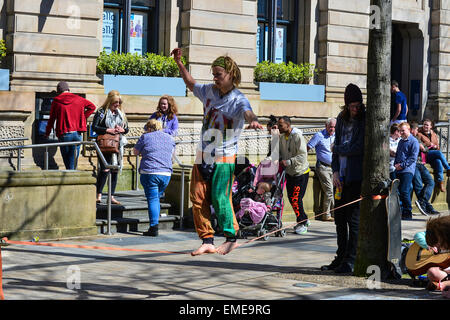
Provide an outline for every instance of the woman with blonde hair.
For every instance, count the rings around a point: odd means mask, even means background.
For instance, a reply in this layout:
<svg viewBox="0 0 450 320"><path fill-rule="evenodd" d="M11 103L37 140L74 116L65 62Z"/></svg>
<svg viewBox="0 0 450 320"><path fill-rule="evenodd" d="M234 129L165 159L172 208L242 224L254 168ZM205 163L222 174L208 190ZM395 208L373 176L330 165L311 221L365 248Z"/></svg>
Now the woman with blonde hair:
<svg viewBox="0 0 450 320"><path fill-rule="evenodd" d="M93 130L99 135L107 133L120 135L119 153L104 154L105 160L111 165L119 165L121 171L123 164L123 149L127 141L124 135L128 133L128 124L126 116L122 106L123 102L119 92L115 90L109 92L105 101L102 105L96 112L93 121ZM98 157L98 161L100 166L97 176L97 182L96 186L97 190L97 203L101 202L102 191L106 182L109 169L106 169L100 159ZM111 203L116 204L121 204L113 197L117 183L118 174L118 170L112 170L111 173Z"/></svg>
<svg viewBox="0 0 450 320"><path fill-rule="evenodd" d="M178 121L177 117L178 111L177 105L173 97L168 95L162 95L159 100L156 112L153 113L148 119L155 119L161 122L162 124L163 131L173 136L177 135L178 127Z"/></svg>

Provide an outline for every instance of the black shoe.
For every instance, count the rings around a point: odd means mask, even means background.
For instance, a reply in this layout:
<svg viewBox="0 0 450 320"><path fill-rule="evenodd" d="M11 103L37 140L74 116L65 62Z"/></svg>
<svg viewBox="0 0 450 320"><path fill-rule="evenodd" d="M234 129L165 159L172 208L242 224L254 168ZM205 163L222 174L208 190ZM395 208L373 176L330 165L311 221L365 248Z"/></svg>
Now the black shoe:
<svg viewBox="0 0 450 320"><path fill-rule="evenodd" d="M151 227L147 230L149 231L143 232L144 237L145 236L150 236L154 237L158 236L158 225L154 225L156 226L149 226Z"/></svg>
<svg viewBox="0 0 450 320"><path fill-rule="evenodd" d="M333 270L337 268L341 263L341 259L339 259L335 258L331 263L332 264L321 266L321 271Z"/></svg>
<svg viewBox="0 0 450 320"><path fill-rule="evenodd" d="M427 209L427 213L430 215L435 215L440 214L440 212L436 210L430 205Z"/></svg>
<svg viewBox="0 0 450 320"><path fill-rule="evenodd" d="M348 263L344 262L336 268L334 270L335 273L353 273L353 266L352 266Z"/></svg>
<svg viewBox="0 0 450 320"><path fill-rule="evenodd" d="M412 215L413 214L402 214L402 215L401 219L404 220L413 220Z"/></svg>

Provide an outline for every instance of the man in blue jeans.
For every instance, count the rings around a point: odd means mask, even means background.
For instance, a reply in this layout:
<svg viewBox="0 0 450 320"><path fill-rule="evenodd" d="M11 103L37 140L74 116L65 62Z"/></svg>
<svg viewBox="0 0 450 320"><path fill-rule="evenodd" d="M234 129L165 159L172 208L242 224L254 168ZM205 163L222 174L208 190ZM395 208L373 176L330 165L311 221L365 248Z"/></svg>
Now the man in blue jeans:
<svg viewBox="0 0 450 320"><path fill-rule="evenodd" d="M423 215L427 216L430 214L439 214L439 211L435 210L429 201L431 198L433 190L435 185L434 180L432 176L428 170L425 165L425 153L429 150L419 139L419 147L420 149L418 159L417 157L416 167L412 183L413 183L413 189L416 195L417 199L415 202L416 206ZM411 134L417 138L419 126L417 122L413 122L410 124L411 128Z"/></svg>
<svg viewBox="0 0 450 320"><path fill-rule="evenodd" d="M82 132L86 132L86 120L96 109L95 105L90 101L70 92L68 82L62 81L57 84L57 91L58 95L53 100L51 105L50 114L46 129L45 137L48 138L55 125L55 132L59 142L65 142L82 141ZM66 170L75 170L80 149L80 145L75 145L61 146L60 149Z"/></svg>
<svg viewBox="0 0 450 320"><path fill-rule="evenodd" d="M416 167L416 163L419 152L419 141L410 133L410 125L406 122L404 122L399 125L399 129L401 136L401 140L400 140L397 148L396 157L394 161L394 166L396 170L396 176L400 181L399 192L402 210L402 220L412 220L412 211L411 200L412 182Z"/></svg>

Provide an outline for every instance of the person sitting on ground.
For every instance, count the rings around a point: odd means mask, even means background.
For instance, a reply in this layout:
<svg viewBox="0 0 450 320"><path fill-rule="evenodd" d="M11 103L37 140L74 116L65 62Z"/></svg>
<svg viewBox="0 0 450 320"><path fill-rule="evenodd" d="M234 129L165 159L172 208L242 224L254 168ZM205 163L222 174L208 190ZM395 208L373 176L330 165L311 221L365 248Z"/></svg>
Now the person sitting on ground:
<svg viewBox="0 0 450 320"><path fill-rule="evenodd" d="M443 173L445 168L447 175L447 177L450 176L450 166L447 160L443 154L439 149L439 145L438 138L436 134L433 130L433 122L429 119L424 119L422 128L419 128L417 136L418 140L424 143L424 144L429 150L426 155L426 162L430 164L434 171L434 175L438 186L441 192L445 192L444 179Z"/></svg>
<svg viewBox="0 0 450 320"><path fill-rule="evenodd" d="M440 252L447 251L450 249L450 215L446 215L435 218L432 218L427 221L426 231L416 233L414 237L415 242L423 248L431 251L436 254ZM449 290L450 288L450 267L445 268L435 267L428 268L427 274L429 282L427 289L431 291L440 289L445 297L450 298Z"/></svg>
<svg viewBox="0 0 450 320"><path fill-rule="evenodd" d="M176 136L178 132L179 125L177 116L178 110L175 100L172 96L167 95L163 95L159 100L156 112L153 113L148 119L156 119L162 123L162 127L164 132L174 136Z"/></svg>
<svg viewBox="0 0 450 320"><path fill-rule="evenodd" d="M413 179L413 189L416 195L417 199L415 203L420 212L424 215L433 214L439 214L439 212L432 207L430 201L435 184L433 178L428 170L425 165L425 159L428 149L423 143L419 141L419 146L420 150L418 158L417 157L416 167ZM413 122L410 124L411 128L411 134L417 138L418 130L419 126L417 122Z"/></svg>
<svg viewBox="0 0 450 320"><path fill-rule="evenodd" d="M141 185L143 185L148 204L149 224L149 230L143 233L144 236L158 236L160 209L160 199L170 181L172 170L172 158L175 146L175 142L172 136L162 131L162 126L161 122L155 119L151 119L146 123L147 132L140 137L133 150L135 155L142 155L139 168Z"/></svg>

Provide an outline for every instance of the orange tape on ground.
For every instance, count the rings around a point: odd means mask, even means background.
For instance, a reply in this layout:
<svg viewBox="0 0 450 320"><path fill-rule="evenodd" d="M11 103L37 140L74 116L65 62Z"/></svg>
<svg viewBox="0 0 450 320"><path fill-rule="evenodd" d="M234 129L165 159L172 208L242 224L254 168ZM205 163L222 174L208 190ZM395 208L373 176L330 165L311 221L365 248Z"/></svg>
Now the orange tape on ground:
<svg viewBox="0 0 450 320"><path fill-rule="evenodd" d="M0 300L4 300L3 288L2 283L2 256L1 245L0 248Z"/></svg>
<svg viewBox="0 0 450 320"><path fill-rule="evenodd" d="M169 251L157 250L135 249L126 248L108 247L97 246L75 245L67 244L45 243L38 242L20 241L9 240L6 238L1 239L6 243L20 245L30 245L41 246L58 247L69 248L92 249L97 250L120 251L143 252L153 253L157 253L180 254L190 254L190 252L183 252Z"/></svg>

